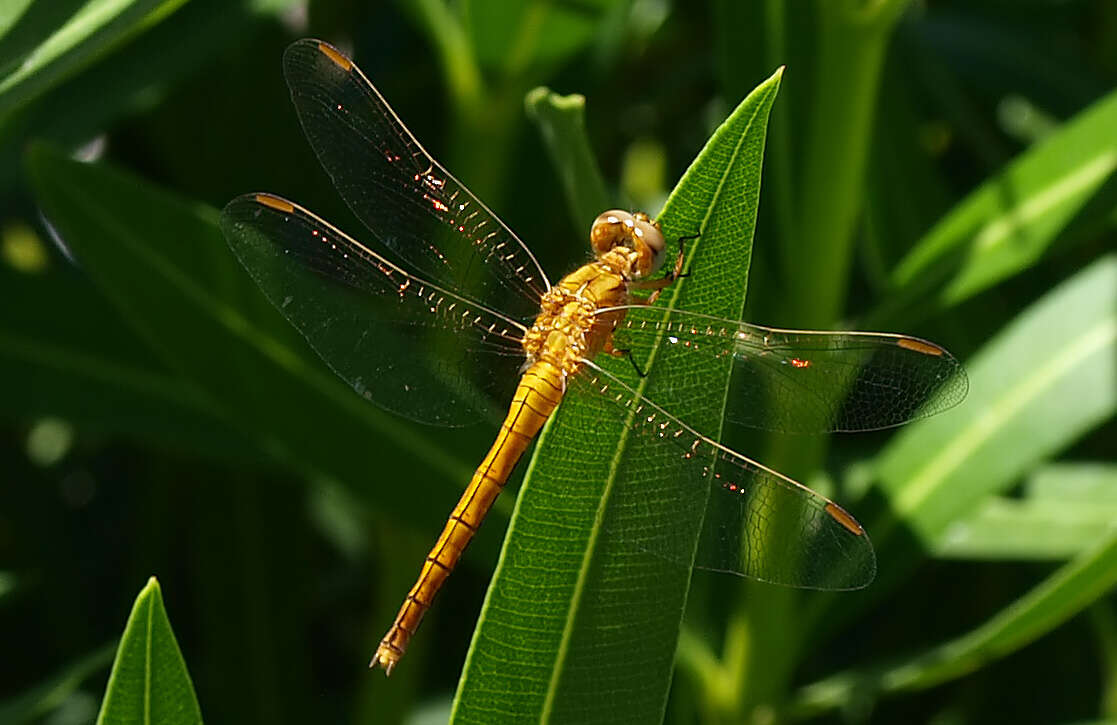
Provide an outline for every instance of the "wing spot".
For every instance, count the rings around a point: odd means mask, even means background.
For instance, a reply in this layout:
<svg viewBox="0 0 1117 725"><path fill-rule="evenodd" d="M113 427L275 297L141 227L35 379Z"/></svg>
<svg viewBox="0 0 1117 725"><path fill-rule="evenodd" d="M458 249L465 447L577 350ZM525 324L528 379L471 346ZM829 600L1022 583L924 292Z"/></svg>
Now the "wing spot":
<svg viewBox="0 0 1117 725"><path fill-rule="evenodd" d="M944 353L943 349L933 344L914 338L900 338L895 341L899 347L930 356L941 357Z"/></svg>
<svg viewBox="0 0 1117 725"><path fill-rule="evenodd" d="M828 502L825 508L826 513L853 534L859 536L864 535L865 531L852 515L851 515L838 505L832 502Z"/></svg>
<svg viewBox="0 0 1117 725"><path fill-rule="evenodd" d="M334 63L347 72L351 70L353 66L351 61L333 47L323 42L318 42L318 50Z"/></svg>
<svg viewBox="0 0 1117 725"><path fill-rule="evenodd" d="M268 194L255 194L255 200L260 204L285 213L293 213L295 209L294 205L281 198Z"/></svg>

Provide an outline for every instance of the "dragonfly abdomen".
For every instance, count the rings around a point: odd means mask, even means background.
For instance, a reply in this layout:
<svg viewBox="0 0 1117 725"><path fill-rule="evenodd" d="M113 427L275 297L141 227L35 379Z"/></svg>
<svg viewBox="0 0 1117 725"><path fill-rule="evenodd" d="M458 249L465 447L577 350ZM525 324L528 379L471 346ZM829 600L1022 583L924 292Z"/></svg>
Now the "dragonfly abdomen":
<svg viewBox="0 0 1117 725"><path fill-rule="evenodd" d="M411 638L440 588L446 580L503 488L516 464L542 426L560 402L564 388L564 374L558 366L546 361L536 361L524 372L498 436L450 516L435 545L427 556L417 580L407 596L392 626L381 642L370 664L382 666L388 674L403 655Z"/></svg>

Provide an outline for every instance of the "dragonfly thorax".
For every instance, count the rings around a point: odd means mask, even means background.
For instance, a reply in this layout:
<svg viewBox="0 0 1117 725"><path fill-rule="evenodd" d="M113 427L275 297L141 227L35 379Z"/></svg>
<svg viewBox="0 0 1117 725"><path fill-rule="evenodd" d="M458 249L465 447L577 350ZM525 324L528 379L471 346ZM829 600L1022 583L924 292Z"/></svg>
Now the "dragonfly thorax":
<svg viewBox="0 0 1117 725"><path fill-rule="evenodd" d="M583 266L565 277L542 297L539 315L523 339L523 345L529 362L542 361L551 363L568 375L577 371L586 359L591 359L608 345L613 330L623 315L623 310L600 311L605 308L612 308L629 303L625 275L604 259Z"/></svg>

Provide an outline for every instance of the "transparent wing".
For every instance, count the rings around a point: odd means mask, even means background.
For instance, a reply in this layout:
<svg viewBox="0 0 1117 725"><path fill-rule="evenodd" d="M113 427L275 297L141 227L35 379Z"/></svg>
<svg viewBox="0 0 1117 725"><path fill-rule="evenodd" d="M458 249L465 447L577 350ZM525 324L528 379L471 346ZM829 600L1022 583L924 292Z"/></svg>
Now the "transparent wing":
<svg viewBox="0 0 1117 725"><path fill-rule="evenodd" d="M624 422L631 432L624 455L618 461L609 525L632 545L689 566L695 526L702 526L694 565L790 586L832 590L862 588L875 577L875 556L867 534L857 521L837 504L794 481L724 447L690 427L637 393L621 380L591 363L569 380L570 394L591 397L603 417ZM657 516L653 511L669 511L668 516Z"/></svg>
<svg viewBox="0 0 1117 725"><path fill-rule="evenodd" d="M732 370L725 414L727 421L754 428L792 433L852 432L889 428L943 411L959 403L965 396L969 385L963 367L943 348L926 340L902 335L861 332L817 332L776 329L675 310L632 306L614 333L614 347L636 351L650 347L660 339L682 354L674 356L675 364L692 356L732 357Z"/></svg>
<svg viewBox="0 0 1117 725"><path fill-rule="evenodd" d="M549 282L528 248L488 209L424 150L356 65L329 44L307 38L291 45L284 54L284 72L305 134L345 202L376 237L425 275L445 288L521 319L537 313L540 297L550 288Z"/></svg>
<svg viewBox="0 0 1117 725"><path fill-rule="evenodd" d="M520 343L525 328L515 321L410 274L300 206L271 194L248 194L231 201L222 214L222 228L234 252L271 301L305 337L324 360L362 396L394 412L417 421L446 425L459 425L471 422L490 405L490 395L509 400L524 356Z"/></svg>

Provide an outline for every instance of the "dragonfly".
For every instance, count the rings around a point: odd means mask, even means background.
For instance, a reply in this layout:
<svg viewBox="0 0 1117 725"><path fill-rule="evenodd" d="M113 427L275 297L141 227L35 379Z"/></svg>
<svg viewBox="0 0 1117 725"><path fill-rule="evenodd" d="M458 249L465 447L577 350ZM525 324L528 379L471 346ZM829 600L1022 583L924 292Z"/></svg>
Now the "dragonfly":
<svg viewBox="0 0 1117 725"><path fill-rule="evenodd" d="M965 396L968 384L960 363L941 346L916 337L882 333L797 331L766 327L656 305L658 294L684 274L683 239L674 263L660 276L669 246L658 223L644 214L611 209L598 216L590 230L594 259L552 284L526 244L425 150L353 61L325 41L304 38L284 52L284 73L304 132L341 197L381 246L371 247L294 202L270 193L250 193L232 200L222 214L222 228L233 251L264 293L334 371L364 398L410 419L438 425L464 425L486 417L496 400L510 402L495 441L465 489L371 662L390 674L404 654L420 622L537 433L567 395L592 398L662 459L681 506L696 506L712 513L695 565L780 584L831 590L866 587L875 574L875 556L867 533L855 517L831 499L733 450L638 392L644 372L632 351L665 344L689 358L718 359L732 370L724 420L747 427L796 433L873 430L891 427L952 407ZM614 357L629 359L634 372L626 377L607 362Z"/></svg>

